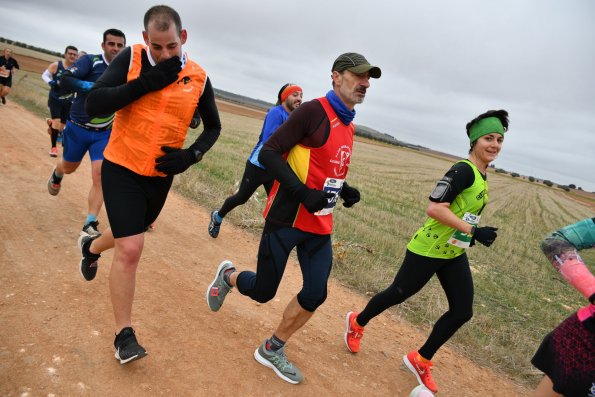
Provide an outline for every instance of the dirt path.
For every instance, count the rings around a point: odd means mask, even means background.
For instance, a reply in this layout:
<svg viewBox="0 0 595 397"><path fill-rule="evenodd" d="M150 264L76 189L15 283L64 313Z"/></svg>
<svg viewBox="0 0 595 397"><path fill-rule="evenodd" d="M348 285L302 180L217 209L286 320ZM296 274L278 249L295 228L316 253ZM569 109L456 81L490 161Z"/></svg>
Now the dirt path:
<svg viewBox="0 0 595 397"><path fill-rule="evenodd" d="M171 193L155 231L148 233L139 271L133 318L139 339L150 353L148 357L122 367L113 357L113 321L107 279L111 258L110 251L102 256L97 279L85 283L78 271L79 254L75 244L85 213L87 191L90 185L90 170L87 159L75 174L65 177L59 197L49 196L46 181L56 161L48 156L49 143L44 121L10 101L0 108L0 238L0 396L115 396L119 395L218 396L407 396L416 383L412 375L401 368L401 355L410 348L420 345L425 336L402 320L382 314L368 329L359 355L347 353L342 338L345 311L364 306L366 300L334 282L330 283L329 298L313 318L288 344L288 355L302 370L306 379L298 386L288 384L253 359L253 350L273 331L288 300L298 291L301 279L297 265L291 261L278 296L272 302L261 305L233 291L219 313L210 312L205 302L205 291L219 262L225 258L253 268L258 240L254 237L227 224L216 241L207 235L208 210ZM440 396L525 396L528 392L492 371L478 367L445 347L435 358L435 377L441 389ZM107 222L103 212L99 218L103 228Z"/></svg>

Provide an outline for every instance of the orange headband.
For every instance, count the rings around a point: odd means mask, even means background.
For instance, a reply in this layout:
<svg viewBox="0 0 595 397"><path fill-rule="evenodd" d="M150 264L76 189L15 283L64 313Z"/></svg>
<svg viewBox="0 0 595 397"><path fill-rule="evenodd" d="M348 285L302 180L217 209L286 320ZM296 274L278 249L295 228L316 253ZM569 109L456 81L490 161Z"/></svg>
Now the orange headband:
<svg viewBox="0 0 595 397"><path fill-rule="evenodd" d="M295 85L288 85L283 91L281 94L280 99L280 103L284 103L287 98L292 94L296 92L301 92L302 90L301 86Z"/></svg>

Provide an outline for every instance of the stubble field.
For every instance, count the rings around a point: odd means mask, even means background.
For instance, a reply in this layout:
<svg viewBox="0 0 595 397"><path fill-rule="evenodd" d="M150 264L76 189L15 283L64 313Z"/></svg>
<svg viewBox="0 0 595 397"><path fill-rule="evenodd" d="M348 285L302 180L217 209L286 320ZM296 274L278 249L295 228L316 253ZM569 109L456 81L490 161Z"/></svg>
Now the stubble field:
<svg viewBox="0 0 595 397"><path fill-rule="evenodd" d="M482 224L499 227L497 242L490 248L479 245L468 250L475 286L475 317L459 331L451 341L455 347L480 363L502 371L528 384L533 384L541 375L532 366L529 361L541 340L554 326L583 304L582 297L561 279L546 261L539 248L540 241L548 233L562 226L594 215L595 202L591 196L581 196L581 202L572 193L525 180L495 173L490 170L488 175L490 202L482 216ZM393 147L357 139L348 178L349 183L361 191L362 201L351 210L337 206L335 219L333 277L363 295L370 296L387 287L392 281L404 256L406 245L414 232L424 222L428 196L434 185L452 164L451 160L413 150ZM242 116L226 114L223 134L210 155L215 161L205 162L176 179L176 188L208 208L216 209L237 189L246 159L258 137L262 120ZM438 281L433 279L422 291L405 303L393 309L391 314L415 323L427 332L442 313L449 308ZM261 188L246 205L237 208L226 217L226 221L259 233L262 226L262 213L266 193ZM585 252L587 260L595 258L592 252Z"/></svg>

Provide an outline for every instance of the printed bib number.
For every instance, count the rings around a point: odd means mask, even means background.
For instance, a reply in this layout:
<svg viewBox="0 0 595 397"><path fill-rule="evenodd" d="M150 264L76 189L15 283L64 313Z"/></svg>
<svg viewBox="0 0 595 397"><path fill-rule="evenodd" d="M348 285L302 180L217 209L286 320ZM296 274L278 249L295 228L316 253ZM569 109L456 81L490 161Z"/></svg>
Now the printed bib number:
<svg viewBox="0 0 595 397"><path fill-rule="evenodd" d="M327 178L325 182L322 190L325 192L329 192L334 194L333 198L328 199L327 205L321 210L313 214L319 216L327 215L332 213L337 202L339 198L339 194L345 179Z"/></svg>
<svg viewBox="0 0 595 397"><path fill-rule="evenodd" d="M0 69L0 77L7 78L10 76L10 71L3 67L1 68Z"/></svg>
<svg viewBox="0 0 595 397"><path fill-rule="evenodd" d="M469 248L472 237L470 234L464 233L458 230L456 230L449 239L448 242L450 244L464 249ZM476 215L466 212L462 218L462 220L472 225L477 225L480 219L480 215Z"/></svg>

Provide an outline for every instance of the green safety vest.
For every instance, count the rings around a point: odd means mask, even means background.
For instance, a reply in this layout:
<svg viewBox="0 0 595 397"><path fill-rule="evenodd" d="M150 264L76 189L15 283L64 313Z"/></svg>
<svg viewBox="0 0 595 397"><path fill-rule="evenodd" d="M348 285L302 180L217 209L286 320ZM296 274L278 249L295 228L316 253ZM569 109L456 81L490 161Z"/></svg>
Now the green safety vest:
<svg viewBox="0 0 595 397"><path fill-rule="evenodd" d="M456 229L445 225L430 217L429 217L421 228L417 230L408 244L407 249L419 255L433 258L450 259L460 256L465 252L465 249L448 243ZM471 166L474 172L474 181L472 185L459 193L448 208L461 219L467 213L475 215L479 215L488 202L488 186L487 182L474 164L467 160L462 160L457 163L464 162Z"/></svg>

